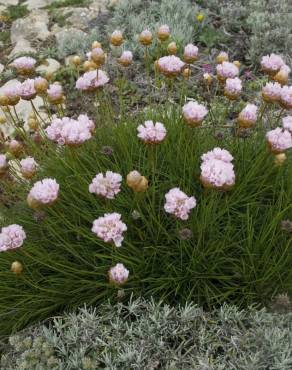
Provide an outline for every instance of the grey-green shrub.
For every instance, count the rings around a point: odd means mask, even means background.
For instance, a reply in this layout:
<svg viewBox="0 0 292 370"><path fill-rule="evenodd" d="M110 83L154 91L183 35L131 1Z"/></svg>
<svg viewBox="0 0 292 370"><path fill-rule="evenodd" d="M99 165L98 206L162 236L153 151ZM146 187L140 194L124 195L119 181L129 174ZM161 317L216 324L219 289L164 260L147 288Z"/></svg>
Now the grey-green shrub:
<svg viewBox="0 0 292 370"><path fill-rule="evenodd" d="M44 370L71 369L86 370L103 368L108 369L164 369L173 370L177 369L208 370L262 370L266 369L281 370L289 370L292 366L292 313L281 315L268 312L264 309L259 311L253 309L242 311L233 306L224 305L219 309L207 313L196 305L190 304L175 308L140 299L123 304L119 303L113 306L107 304L98 309L84 308L78 312L55 318L50 325L42 325L24 331L10 338L10 343L1 361L2 369L9 370Z"/></svg>

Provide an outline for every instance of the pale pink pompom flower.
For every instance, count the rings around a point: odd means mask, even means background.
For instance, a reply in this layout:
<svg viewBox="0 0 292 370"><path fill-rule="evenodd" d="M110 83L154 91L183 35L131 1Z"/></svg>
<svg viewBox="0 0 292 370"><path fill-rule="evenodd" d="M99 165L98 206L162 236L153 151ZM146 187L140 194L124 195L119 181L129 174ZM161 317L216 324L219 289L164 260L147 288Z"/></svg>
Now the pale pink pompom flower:
<svg viewBox="0 0 292 370"><path fill-rule="evenodd" d="M203 120L207 114L208 112L207 108L204 106L195 101L191 101L186 104L182 107L183 116L186 122L191 126L196 126L200 124Z"/></svg>
<svg viewBox="0 0 292 370"><path fill-rule="evenodd" d="M203 162L206 161L215 159L220 160L224 162L229 163L234 159L230 152L224 149L218 148L220 147L215 147L214 149L202 155L201 158Z"/></svg>
<svg viewBox="0 0 292 370"><path fill-rule="evenodd" d="M21 172L24 177L29 179L30 178L36 173L38 165L33 157L28 157L26 158L21 160L20 163L21 169L20 167Z"/></svg>
<svg viewBox="0 0 292 370"><path fill-rule="evenodd" d="M270 74L274 74L278 71L279 71L281 67L285 65L285 64L281 56L280 56L273 53L269 55L267 55L262 57L261 62L261 66L264 71Z"/></svg>
<svg viewBox="0 0 292 370"><path fill-rule="evenodd" d="M132 64L133 60L133 53L131 51L127 50L125 51L123 51L123 52L119 59L118 60L120 64L126 67Z"/></svg>
<svg viewBox="0 0 292 370"><path fill-rule="evenodd" d="M36 60L35 59L31 57L24 56L18 58L13 61L12 66L16 68L19 73L25 73L23 74L31 73L34 69L36 64Z"/></svg>
<svg viewBox="0 0 292 370"><path fill-rule="evenodd" d="M153 123L153 121L148 120L150 121L145 121L144 125L139 125L137 128L138 134L137 136L143 141L148 144L157 144L161 142L165 139L166 134L166 130L165 126L161 123L159 122Z"/></svg>
<svg viewBox="0 0 292 370"><path fill-rule="evenodd" d="M185 63L178 57L174 55L169 55L171 56L165 56L160 58L157 62L158 70L163 74L168 77L173 77L181 73L182 70L185 65Z"/></svg>
<svg viewBox="0 0 292 370"><path fill-rule="evenodd" d="M232 100L237 98L241 93L242 89L242 81L237 77L233 78L227 78L226 81L224 90L224 94L230 99Z"/></svg>
<svg viewBox="0 0 292 370"><path fill-rule="evenodd" d="M169 191L169 192L165 194L165 197L166 201L164 205L164 210L168 213L172 214L178 218L182 220L186 220L189 218L189 214L192 209L196 206L196 201L195 197L189 197L183 192L178 188L174 188Z"/></svg>
<svg viewBox="0 0 292 370"><path fill-rule="evenodd" d="M244 109L239 113L238 120L240 126L244 128L248 128L252 126L256 123L257 118L257 114L258 108L256 105L248 103Z"/></svg>
<svg viewBox="0 0 292 370"><path fill-rule="evenodd" d="M59 192L59 185L56 181L55 179L47 178L44 179L35 183L30 191L28 195L28 203L34 205L51 205L57 200Z"/></svg>
<svg viewBox="0 0 292 370"><path fill-rule="evenodd" d="M0 234L0 252L11 250L19 248L23 245L23 243L26 238L26 234L24 231L22 226L15 224L13 224L6 227L3 227Z"/></svg>
<svg viewBox="0 0 292 370"><path fill-rule="evenodd" d="M9 101L9 105L13 105L17 104L20 98L20 91L21 83L17 81L13 86L8 86L4 88L3 89L3 93L2 91L3 96L7 97Z"/></svg>
<svg viewBox="0 0 292 370"><path fill-rule="evenodd" d="M193 63L196 59L197 61L198 55L198 51L199 53L198 47L192 44L187 44L184 49L184 60L188 63Z"/></svg>
<svg viewBox="0 0 292 370"><path fill-rule="evenodd" d="M235 65L232 63L225 61L216 66L217 76L220 81L224 81L228 78L234 78L238 76L239 74L239 68Z"/></svg>
<svg viewBox="0 0 292 370"><path fill-rule="evenodd" d="M262 92L262 96L265 101L270 102L275 102L279 100L281 96L281 89L282 89L280 84L276 82L275 83L269 82L263 87Z"/></svg>
<svg viewBox="0 0 292 370"><path fill-rule="evenodd" d="M65 124L69 124L73 121L71 119L67 117L62 117L64 118L54 118L51 123L45 130L45 132L48 138L53 141L60 145L64 145L65 141L62 135L62 130Z"/></svg>
<svg viewBox="0 0 292 370"><path fill-rule="evenodd" d="M94 193L100 196L104 197L108 199L114 199L116 195L120 192L122 177L120 174L112 172L113 171L107 171L104 176L102 173L97 174L90 185L89 186L89 191L90 193Z"/></svg>
<svg viewBox="0 0 292 370"><path fill-rule="evenodd" d="M283 127L285 129L291 132L289 133L292 133L292 116L287 116L282 119Z"/></svg>
<svg viewBox="0 0 292 370"><path fill-rule="evenodd" d="M63 101L63 89L61 85L59 84L54 83L54 84L49 85L49 87L47 90L48 99L51 103L56 104L61 104Z"/></svg>
<svg viewBox="0 0 292 370"><path fill-rule="evenodd" d="M71 146L78 146L88 140L92 137L92 134L90 130L86 121L82 120L77 120L71 119L68 121L64 123L62 127L61 132L61 137L64 142L64 144Z"/></svg>
<svg viewBox="0 0 292 370"><path fill-rule="evenodd" d="M201 165L201 175L200 177L201 181L206 188L211 187L226 190L230 189L235 183L235 176L233 164L229 162L225 162L221 160L215 159L210 159L212 160L203 161Z"/></svg>
<svg viewBox="0 0 292 370"><path fill-rule="evenodd" d="M292 148L292 137L290 132L279 127L277 127L277 128L268 132L267 131L266 137L270 148L273 153L281 153L288 149Z"/></svg>
<svg viewBox="0 0 292 370"><path fill-rule="evenodd" d="M98 71L95 70L84 73L76 82L76 88L80 90L87 91L93 91L103 86L108 83L109 79L105 72L99 69Z"/></svg>
<svg viewBox="0 0 292 370"><path fill-rule="evenodd" d="M281 90L280 102L282 106L286 109L292 109L292 86L283 86Z"/></svg>
<svg viewBox="0 0 292 370"><path fill-rule="evenodd" d="M34 80L35 79L26 79L24 82L23 81L19 87L19 95L22 99L26 100L30 100L34 99L37 93L35 89Z"/></svg>
<svg viewBox="0 0 292 370"><path fill-rule="evenodd" d="M117 263L114 267L110 268L110 269L108 273L110 282L118 285L122 285L123 284L128 280L129 272L122 263Z"/></svg>
<svg viewBox="0 0 292 370"><path fill-rule="evenodd" d="M79 115L77 120L83 125L87 127L90 132L93 133L95 129L95 123L91 120L90 120L88 116L84 114L80 114L82 115Z"/></svg>
<svg viewBox="0 0 292 370"><path fill-rule="evenodd" d="M124 239L123 234L127 229L127 226L121 220L121 215L118 213L108 213L101 217L97 218L99 219L94 220L92 228L92 232L96 234L99 238L108 243L113 242L116 247L121 247L122 243Z"/></svg>

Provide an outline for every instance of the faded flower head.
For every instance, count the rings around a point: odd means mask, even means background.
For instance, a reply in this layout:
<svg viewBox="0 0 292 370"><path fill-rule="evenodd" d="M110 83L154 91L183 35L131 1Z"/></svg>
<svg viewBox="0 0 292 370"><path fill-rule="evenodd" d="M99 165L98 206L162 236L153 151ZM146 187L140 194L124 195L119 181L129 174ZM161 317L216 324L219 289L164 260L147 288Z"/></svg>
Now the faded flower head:
<svg viewBox="0 0 292 370"><path fill-rule="evenodd" d="M26 239L26 235L24 231L22 226L15 224L13 224L6 227L3 227L0 234L0 252L6 251L9 250L16 249L22 246L25 239Z"/></svg>
<svg viewBox="0 0 292 370"><path fill-rule="evenodd" d="M162 25L158 28L157 33L157 37L160 39L158 40L164 41L168 39L170 35L170 29L168 25L164 24L165 25Z"/></svg>
<svg viewBox="0 0 292 370"><path fill-rule="evenodd" d="M128 51L123 51L123 52L119 59L118 58L118 62L123 66L126 67L132 64L133 60L133 56L132 52L127 50Z"/></svg>
<svg viewBox="0 0 292 370"><path fill-rule="evenodd" d="M89 192L104 197L108 199L114 199L116 195L120 192L121 183L122 181L122 177L120 174L112 172L113 171L107 171L105 175L101 173L97 174L90 185L89 186Z"/></svg>
<svg viewBox="0 0 292 370"><path fill-rule="evenodd" d="M231 100L233 100L237 98L241 93L242 89L242 84L241 80L237 77L233 78L227 78L226 81L224 90L224 94Z"/></svg>
<svg viewBox="0 0 292 370"><path fill-rule="evenodd" d="M165 56L160 58L157 62L158 70L167 77L173 77L181 73L182 70L185 65L185 63L178 57L174 55L168 55L170 56Z"/></svg>
<svg viewBox="0 0 292 370"><path fill-rule="evenodd" d="M291 70L287 65L283 65L278 72L273 76L273 80L281 84L282 85L288 84L289 74Z"/></svg>
<svg viewBox="0 0 292 370"><path fill-rule="evenodd" d="M87 72L82 75L76 82L76 88L80 90L87 91L93 91L103 86L108 83L109 79L105 72L99 69L98 71L96 70Z"/></svg>
<svg viewBox="0 0 292 370"><path fill-rule="evenodd" d="M43 205L51 205L57 200L59 192L59 185L56 181L55 179L47 178L44 179L35 183L30 191L28 195L28 203L32 208L37 207Z"/></svg>
<svg viewBox="0 0 292 370"><path fill-rule="evenodd" d="M41 77L36 77L34 80L34 85L35 89L38 94L43 94L47 92L48 86L48 82L45 78Z"/></svg>
<svg viewBox="0 0 292 370"><path fill-rule="evenodd" d="M111 34L110 39L110 43L115 46L120 46L123 42L123 34L120 30L116 30Z"/></svg>
<svg viewBox="0 0 292 370"><path fill-rule="evenodd" d="M55 84L51 84L47 90L48 99L51 103L56 104L61 104L63 101L63 89L61 85L59 84L53 83Z"/></svg>
<svg viewBox="0 0 292 370"><path fill-rule="evenodd" d="M165 197L166 201L164 205L164 208L166 212L172 214L176 217L181 219L182 220L186 220L189 218L189 214L192 209L196 206L196 200L193 196L189 197L183 192L178 188L174 188L169 191L169 192L165 194Z"/></svg>
<svg viewBox="0 0 292 370"><path fill-rule="evenodd" d="M137 129L138 133L138 137L143 141L148 144L157 144L161 142L165 139L166 134L166 130L165 126L161 123L159 122L153 123L153 121L145 121L144 125L139 125Z"/></svg>
<svg viewBox="0 0 292 370"><path fill-rule="evenodd" d="M179 239L182 240L189 240L193 237L193 233L190 229L186 228L182 228L184 229L179 230L178 235Z"/></svg>
<svg viewBox="0 0 292 370"><path fill-rule="evenodd" d="M123 234L127 229L127 226L121 220L121 215L118 213L108 213L101 217L93 221L92 232L94 233L101 239L105 242L109 243L113 242L116 247L121 247L123 239L124 239Z"/></svg>
<svg viewBox="0 0 292 370"><path fill-rule="evenodd" d="M288 149L292 148L292 137L290 132L279 127L277 127L277 128L268 132L267 132L266 136L270 150L274 153L281 153Z"/></svg>
<svg viewBox="0 0 292 370"><path fill-rule="evenodd" d="M37 170L37 164L33 157L28 157L26 158L21 160L20 163L21 169L20 169L23 176L28 179L32 178L35 174Z"/></svg>
<svg viewBox="0 0 292 370"><path fill-rule="evenodd" d="M282 119L283 127L286 130L290 131L291 134L292 132L292 116L288 115L290 116L287 116Z"/></svg>
<svg viewBox="0 0 292 370"><path fill-rule="evenodd" d="M100 151L103 154L109 156L113 155L114 151L112 147L108 146L103 146Z"/></svg>
<svg viewBox="0 0 292 370"><path fill-rule="evenodd" d="M240 127L244 128L248 128L252 126L256 123L257 117L257 112L258 108L256 105L252 104L247 104L245 108L239 113L238 120Z"/></svg>
<svg viewBox="0 0 292 370"><path fill-rule="evenodd" d="M188 125L193 126L197 126L202 122L206 115L207 115L208 111L206 107L200 104L195 101L191 101L186 104L182 107L183 116Z"/></svg>
<svg viewBox="0 0 292 370"><path fill-rule="evenodd" d="M281 229L284 231L289 232L287 233L292 233L292 221L291 221L287 219L288 220L282 220L281 223Z"/></svg>
<svg viewBox="0 0 292 370"><path fill-rule="evenodd" d="M22 82L19 88L19 94L22 99L26 100L30 100L34 99L37 93L35 89L35 85L34 79L27 79L23 82Z"/></svg>
<svg viewBox="0 0 292 370"><path fill-rule="evenodd" d="M270 82L263 87L262 91L262 95L263 99L267 102L278 102L281 96L281 85L277 82L274 83Z"/></svg>
<svg viewBox="0 0 292 370"><path fill-rule="evenodd" d="M198 47L192 44L189 44L185 46L184 51L184 59L186 63L190 64L192 63L198 59Z"/></svg>
<svg viewBox="0 0 292 370"><path fill-rule="evenodd" d="M114 266L115 267L110 268L109 273L109 280L112 284L113 283L120 285L123 284L128 280L129 272L122 263L119 263Z"/></svg>
<svg viewBox="0 0 292 370"><path fill-rule="evenodd" d="M217 76L218 79L223 82L224 81L228 78L232 78L232 79L238 76L239 72L239 70L237 66L236 66L232 63L225 61L216 66Z"/></svg>
<svg viewBox="0 0 292 370"><path fill-rule="evenodd" d="M285 64L281 56L280 56L273 53L269 55L267 55L262 57L261 62L261 66L263 71L269 74L273 74L272 75L279 71L281 67L285 65Z"/></svg>
<svg viewBox="0 0 292 370"><path fill-rule="evenodd" d="M143 176L137 171L135 170L128 173L126 180L128 186L135 192L145 192L148 188L148 181L145 176Z"/></svg>
<svg viewBox="0 0 292 370"><path fill-rule="evenodd" d="M139 41L142 45L147 46L151 44L152 43L152 39L153 37L151 32L147 29L146 29L142 31L139 36Z"/></svg>

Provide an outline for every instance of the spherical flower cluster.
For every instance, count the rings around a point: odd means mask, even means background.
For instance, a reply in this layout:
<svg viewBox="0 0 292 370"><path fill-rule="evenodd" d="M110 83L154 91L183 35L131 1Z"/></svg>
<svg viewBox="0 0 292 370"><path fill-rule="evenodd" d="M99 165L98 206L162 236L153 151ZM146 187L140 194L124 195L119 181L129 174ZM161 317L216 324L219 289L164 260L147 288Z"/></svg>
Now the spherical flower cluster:
<svg viewBox="0 0 292 370"><path fill-rule="evenodd" d="M138 137L143 141L148 144L155 144L159 143L163 141L166 135L166 130L165 126L161 123L159 122L153 123L153 121L145 121L144 125L139 125L137 129L138 133Z"/></svg>
<svg viewBox="0 0 292 370"><path fill-rule="evenodd" d="M34 99L37 93L35 89L35 81L32 79L27 79L23 82L22 82L19 88L19 94L22 99L26 100L30 100Z"/></svg>
<svg viewBox="0 0 292 370"><path fill-rule="evenodd" d="M141 175L138 171L134 170L135 171L131 171L127 176L126 181L128 186L135 192L145 192L148 188L148 181L146 177Z"/></svg>
<svg viewBox="0 0 292 370"><path fill-rule="evenodd" d="M100 217L93 222L92 232L94 233L105 242L113 242L116 247L121 247L123 239L124 239L123 234L127 229L127 226L121 220L121 215L118 213L108 213L101 217Z"/></svg>
<svg viewBox="0 0 292 370"><path fill-rule="evenodd" d="M216 59L216 63L218 64L222 64L221 63L229 61L229 58L228 53L227 53L223 51L222 51L217 55Z"/></svg>
<svg viewBox="0 0 292 370"><path fill-rule="evenodd" d="M13 224L6 227L3 227L0 234L0 252L6 251L9 250L16 249L22 246L25 239L26 239L26 235L24 231L22 226L15 224Z"/></svg>
<svg viewBox="0 0 292 370"><path fill-rule="evenodd" d="M1 174L5 173L8 167L8 165L6 155L2 154L0 154L0 174Z"/></svg>
<svg viewBox="0 0 292 370"><path fill-rule="evenodd" d="M20 57L14 60L14 61L12 64L13 67L17 69L17 72L21 74L29 74L33 72L36 64L36 60L34 58L23 56L25 57Z"/></svg>
<svg viewBox="0 0 292 370"><path fill-rule="evenodd" d="M76 120L68 117L58 118L54 118L49 126L45 130L47 137L51 140L55 142L60 145L76 146L80 145L91 138L95 127L94 123L85 115L80 115Z"/></svg>
<svg viewBox="0 0 292 370"><path fill-rule="evenodd" d="M282 66L286 65L281 57L282 56L280 56L273 53L269 55L267 55L262 57L261 62L261 66L264 72L265 71L267 73L272 75L278 72Z"/></svg>
<svg viewBox="0 0 292 370"><path fill-rule="evenodd" d="M242 90L242 84L241 80L237 77L233 78L227 78L224 90L224 94L231 100L233 100L237 98L240 94Z"/></svg>
<svg viewBox="0 0 292 370"><path fill-rule="evenodd" d="M108 271L109 276L109 280L110 282L118 285L122 285L123 284L128 280L129 272L122 263L119 263L114 266L115 267L110 268L109 273Z"/></svg>
<svg viewBox="0 0 292 370"><path fill-rule="evenodd" d="M262 91L262 95L263 99L267 102L276 102L280 99L281 93L281 85L277 82L274 83L270 82L263 87Z"/></svg>
<svg viewBox="0 0 292 370"><path fill-rule="evenodd" d="M123 51L123 52L119 59L118 58L118 62L123 66L126 67L132 64L133 60L133 55L131 51Z"/></svg>
<svg viewBox="0 0 292 370"><path fill-rule="evenodd" d="M50 85L47 91L48 99L52 104L61 104L63 101L63 90L61 85L55 83Z"/></svg>
<svg viewBox="0 0 292 370"><path fill-rule="evenodd" d="M281 106L282 106L286 109L292 109L292 86L283 86L281 90L280 102Z"/></svg>
<svg viewBox="0 0 292 370"><path fill-rule="evenodd" d="M120 46L123 42L123 35L121 31L119 30L115 30L112 34L110 38L110 43L115 46Z"/></svg>
<svg viewBox="0 0 292 370"><path fill-rule="evenodd" d="M44 179L35 183L29 192L27 200L30 207L35 208L36 208L43 205L51 205L57 200L59 192L59 185L56 181L55 179L47 178Z"/></svg>
<svg viewBox="0 0 292 370"><path fill-rule="evenodd" d="M283 128L286 130L290 131L291 134L292 132L292 116L286 116L288 117L284 117L282 120L283 124Z"/></svg>
<svg viewBox="0 0 292 370"><path fill-rule="evenodd" d="M164 41L168 39L170 35L170 30L169 26L165 24L165 25L160 26L157 31L157 36L159 40Z"/></svg>
<svg viewBox="0 0 292 370"><path fill-rule="evenodd" d="M215 188L225 190L229 190L235 183L235 176L233 164L231 162L233 158L229 152L224 150L220 150L220 148L216 148L212 151L202 155L201 174L200 178L202 183L204 187L209 188Z"/></svg>
<svg viewBox="0 0 292 370"><path fill-rule="evenodd" d="M47 92L48 86L48 82L45 78L41 77L36 77L34 80L34 85L35 89L38 94L43 94Z"/></svg>
<svg viewBox="0 0 292 370"><path fill-rule="evenodd" d="M244 128L248 128L254 125L257 119L257 111L258 109L256 105L252 104L247 104L245 108L239 113L238 120L240 127Z"/></svg>
<svg viewBox="0 0 292 370"><path fill-rule="evenodd" d="M182 220L186 220L189 218L189 214L192 209L196 206L196 199L193 197L189 197L183 192L178 188L174 188L169 191L169 192L165 194L166 204L165 202L164 208L166 212L172 214L178 218Z"/></svg>
<svg viewBox="0 0 292 370"><path fill-rule="evenodd" d="M76 81L76 88L80 90L89 91L93 91L100 87L102 87L107 83L108 83L109 79L105 72L101 70L96 71L96 70L92 71L87 72Z"/></svg>
<svg viewBox="0 0 292 370"><path fill-rule="evenodd" d="M37 169L37 164L33 157L28 157L26 158L21 160L20 163L21 169L20 169L23 176L28 179L32 178L35 174Z"/></svg>
<svg viewBox="0 0 292 370"><path fill-rule="evenodd" d="M167 77L173 77L181 73L182 70L185 65L185 64L181 59L176 56L172 55L168 56L165 56L161 58L157 61L158 70Z"/></svg>
<svg viewBox="0 0 292 370"><path fill-rule="evenodd" d="M93 48L91 52L88 53L89 60L90 59L92 59L97 66L99 67L104 64L105 60L105 54L101 47L97 47L99 48Z"/></svg>
<svg viewBox="0 0 292 370"><path fill-rule="evenodd" d="M274 153L281 153L288 149L292 148L292 137L290 132L279 127L277 127L277 128L268 132L267 132L266 136L270 150Z"/></svg>
<svg viewBox="0 0 292 370"><path fill-rule="evenodd" d="M237 66L236 66L232 63L225 61L221 62L223 63L217 65L216 67L217 75L218 80L223 82L228 78L234 78L238 76L239 72L239 70Z"/></svg>
<svg viewBox="0 0 292 370"><path fill-rule="evenodd" d="M184 51L184 59L186 63L190 64L192 63L198 59L198 47L192 44L189 44L185 46Z"/></svg>
<svg viewBox="0 0 292 370"><path fill-rule="evenodd" d="M105 175L101 173L97 174L90 185L89 186L89 191L90 193L94 193L100 196L104 197L108 199L114 199L116 194L117 195L120 191L122 177L120 174L112 172L113 171L107 171Z"/></svg>
<svg viewBox="0 0 292 370"><path fill-rule="evenodd" d="M17 104L19 102L20 98L20 88L21 84L22 83L18 82L14 84L16 85L10 86L8 86L4 88L2 94L0 98L0 105L6 106L9 105L13 106Z"/></svg>
<svg viewBox="0 0 292 370"><path fill-rule="evenodd" d="M22 152L24 148L22 143L20 141L13 139L9 142L9 144L8 148L10 153L11 153L16 157L18 157Z"/></svg>
<svg viewBox="0 0 292 370"><path fill-rule="evenodd" d="M288 84L289 74L291 70L287 65L283 65L278 72L273 76L273 80L281 84L282 85Z"/></svg>
<svg viewBox="0 0 292 370"><path fill-rule="evenodd" d="M152 39L153 37L151 32L147 29L146 29L142 31L139 36L139 41L142 45L147 46L151 44L152 43Z"/></svg>
<svg viewBox="0 0 292 370"><path fill-rule="evenodd" d="M194 101L191 101L186 104L182 107L183 116L188 125L193 126L198 126L202 122L206 115L207 115L208 111L206 107Z"/></svg>

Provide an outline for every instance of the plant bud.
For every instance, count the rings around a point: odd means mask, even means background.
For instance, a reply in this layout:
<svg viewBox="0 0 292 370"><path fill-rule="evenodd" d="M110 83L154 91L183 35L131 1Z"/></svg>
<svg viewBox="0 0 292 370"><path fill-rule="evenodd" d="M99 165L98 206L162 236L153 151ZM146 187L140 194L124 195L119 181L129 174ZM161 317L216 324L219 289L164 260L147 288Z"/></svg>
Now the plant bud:
<svg viewBox="0 0 292 370"><path fill-rule="evenodd" d="M171 42L171 44L170 42L167 48L168 53L172 55L176 54L177 52L177 46L175 42Z"/></svg>
<svg viewBox="0 0 292 370"><path fill-rule="evenodd" d="M77 55L73 57L72 62L75 66L79 66L81 64L81 60L80 56Z"/></svg>
<svg viewBox="0 0 292 370"><path fill-rule="evenodd" d="M203 13L199 13L196 17L197 21L201 23L204 19L204 14Z"/></svg>
<svg viewBox="0 0 292 370"><path fill-rule="evenodd" d="M170 30L168 25L164 25L160 26L157 32L157 36L160 41L164 41L168 39L170 36Z"/></svg>
<svg viewBox="0 0 292 370"><path fill-rule="evenodd" d="M127 67L132 64L133 60L133 55L131 51L124 51L121 56L118 60L119 64L124 65L122 66Z"/></svg>
<svg viewBox="0 0 292 370"><path fill-rule="evenodd" d="M0 106L8 106L9 104L9 98L5 95L1 95L0 98Z"/></svg>
<svg viewBox="0 0 292 370"><path fill-rule="evenodd" d="M29 118L28 123L29 128L32 130L37 130L38 126L38 123L36 119L34 118Z"/></svg>
<svg viewBox="0 0 292 370"><path fill-rule="evenodd" d="M0 124L2 124L6 123L6 117L4 116L0 116Z"/></svg>
<svg viewBox="0 0 292 370"><path fill-rule="evenodd" d="M15 274L20 275L23 271L23 265L18 261L14 261L11 265L11 272L13 272Z"/></svg>
<svg viewBox="0 0 292 370"><path fill-rule="evenodd" d="M229 61L229 58L227 53L222 51L223 52L220 52L216 58L216 63L219 64L223 63L225 61Z"/></svg>
<svg viewBox="0 0 292 370"><path fill-rule="evenodd" d="M86 72L87 71L93 70L97 68L97 66L94 62L90 61L85 61L83 64L83 68Z"/></svg>
<svg viewBox="0 0 292 370"><path fill-rule="evenodd" d="M16 157L20 155L23 151L23 146L19 141L15 140L11 140L9 144L8 143L8 148L9 152L15 156Z"/></svg>
<svg viewBox="0 0 292 370"><path fill-rule="evenodd" d="M110 43L115 46L120 46L123 42L123 35L121 31L117 30L115 30L110 37Z"/></svg>
<svg viewBox="0 0 292 370"><path fill-rule="evenodd" d="M131 171L127 176L126 181L128 186L135 192L145 192L148 188L148 180L137 171Z"/></svg>
<svg viewBox="0 0 292 370"><path fill-rule="evenodd" d="M39 77L35 79L34 86L37 93L41 95L42 94L46 93L47 90L49 85L47 79L40 77Z"/></svg>
<svg viewBox="0 0 292 370"><path fill-rule="evenodd" d="M189 68L185 68L184 70L183 68L182 74L184 78L189 78L191 74L191 70Z"/></svg>
<svg viewBox="0 0 292 370"><path fill-rule="evenodd" d="M151 32L150 31L146 29L147 30L142 31L140 35L139 36L139 41L142 45L147 46L151 44L152 42L153 37Z"/></svg>
<svg viewBox="0 0 292 370"><path fill-rule="evenodd" d="M286 85L288 82L289 76L289 72L288 72L284 69L280 69L280 71L276 73L273 77L273 80L281 84L282 85Z"/></svg>
<svg viewBox="0 0 292 370"><path fill-rule="evenodd" d="M96 64L99 67L104 64L105 60L105 54L101 48L94 48L91 53L91 58Z"/></svg>
<svg viewBox="0 0 292 370"><path fill-rule="evenodd" d="M212 76L208 73L204 73L203 75L204 81L207 85L211 85L212 81Z"/></svg>
<svg viewBox="0 0 292 370"><path fill-rule="evenodd" d="M240 68L241 64L239 61L234 61L233 63L236 67Z"/></svg>
<svg viewBox="0 0 292 370"><path fill-rule="evenodd" d="M49 71L47 71L45 75L45 78L49 81L52 79L53 75L53 73Z"/></svg>
<svg viewBox="0 0 292 370"><path fill-rule="evenodd" d="M276 166L282 166L286 160L287 158L286 154L284 153L278 153L280 154L276 154L275 157L274 162Z"/></svg>
<svg viewBox="0 0 292 370"><path fill-rule="evenodd" d="M100 42L96 41L95 40L92 44L92 49L99 48L101 48L102 47Z"/></svg>

